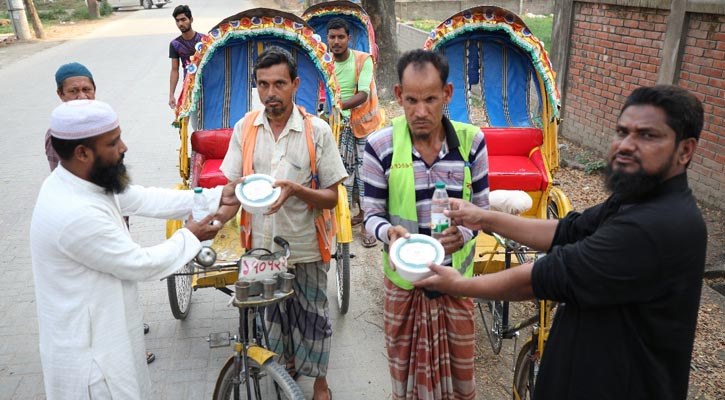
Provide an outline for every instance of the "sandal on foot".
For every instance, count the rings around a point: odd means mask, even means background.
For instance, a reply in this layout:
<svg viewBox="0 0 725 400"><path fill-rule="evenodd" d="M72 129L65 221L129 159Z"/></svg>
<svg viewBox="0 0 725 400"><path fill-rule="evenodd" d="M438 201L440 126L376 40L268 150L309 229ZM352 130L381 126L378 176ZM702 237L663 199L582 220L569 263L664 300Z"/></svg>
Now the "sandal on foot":
<svg viewBox="0 0 725 400"><path fill-rule="evenodd" d="M150 326L148 324L144 323L143 324L143 328L144 334L148 334L150 330Z"/></svg>
<svg viewBox="0 0 725 400"><path fill-rule="evenodd" d="M366 233L362 235L361 239L361 243L363 247L368 248L375 247L377 243L377 240L374 235L367 233Z"/></svg>
<svg viewBox="0 0 725 400"><path fill-rule="evenodd" d="M362 223L364 219L364 215L363 214L359 214L351 218L351 226L356 226Z"/></svg>
<svg viewBox="0 0 725 400"><path fill-rule="evenodd" d="M155 357L154 353L148 352L146 354L146 358L147 364L148 364L152 363L155 359Z"/></svg>

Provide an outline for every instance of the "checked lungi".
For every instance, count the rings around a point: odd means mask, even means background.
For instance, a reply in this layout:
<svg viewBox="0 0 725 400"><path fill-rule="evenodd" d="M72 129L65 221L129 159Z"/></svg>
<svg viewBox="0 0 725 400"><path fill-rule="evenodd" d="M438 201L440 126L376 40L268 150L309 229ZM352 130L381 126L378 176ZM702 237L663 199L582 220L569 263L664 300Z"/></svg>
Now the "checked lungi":
<svg viewBox="0 0 725 400"><path fill-rule="evenodd" d="M266 308L266 319L269 330L270 350L280 355L282 366L294 360L295 370L301 375L313 377L326 377L331 343L332 330L329 315L328 298L326 292L329 263L318 262L298 263L291 272L295 274L295 279L293 284L295 295L285 301Z"/></svg>
<svg viewBox="0 0 725 400"><path fill-rule="evenodd" d="M361 177L361 171L367 138L357 138L353 135L348 118L343 118L341 125L342 127L340 132L339 149L344 166L348 175L347 179L342 183L347 192L349 207L352 208L353 204L353 197L356 193L360 198L364 197L364 184Z"/></svg>
<svg viewBox="0 0 725 400"><path fill-rule="evenodd" d="M474 307L472 299L444 295L430 300L421 289L407 290L399 288L386 277L385 282L384 315L384 326L389 365L393 387L393 399L424 399L428 400L457 399L474 399L476 394L474 376Z"/></svg>

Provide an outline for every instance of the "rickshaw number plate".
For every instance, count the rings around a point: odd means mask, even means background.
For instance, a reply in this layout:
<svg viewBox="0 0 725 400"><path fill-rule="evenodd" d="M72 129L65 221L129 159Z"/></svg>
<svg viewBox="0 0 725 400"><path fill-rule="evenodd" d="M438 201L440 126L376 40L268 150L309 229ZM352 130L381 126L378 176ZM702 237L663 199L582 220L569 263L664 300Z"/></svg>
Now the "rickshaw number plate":
<svg viewBox="0 0 725 400"><path fill-rule="evenodd" d="M266 259L264 260L248 256L243 256L241 259L238 278L251 281L260 281L266 278L273 278L282 273L287 272L288 268L286 256L273 259Z"/></svg>
<svg viewBox="0 0 725 400"><path fill-rule="evenodd" d="M210 348L228 347L231 343L230 332L220 332L216 333L210 333L209 337L207 338Z"/></svg>

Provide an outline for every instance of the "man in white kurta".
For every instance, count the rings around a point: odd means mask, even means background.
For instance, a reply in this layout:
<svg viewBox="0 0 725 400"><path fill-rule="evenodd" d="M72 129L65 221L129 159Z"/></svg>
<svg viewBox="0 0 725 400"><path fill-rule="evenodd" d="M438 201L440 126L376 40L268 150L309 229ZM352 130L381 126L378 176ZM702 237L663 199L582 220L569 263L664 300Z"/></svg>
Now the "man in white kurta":
<svg viewBox="0 0 725 400"><path fill-rule="evenodd" d="M30 238L40 334L40 350L47 399L86 399L90 398L145 399L150 396L150 381L146 364L141 311L138 304L137 281L158 280L173 273L194 257L201 248L199 239L212 238L218 228L191 221L162 244L150 247L141 247L133 241L122 217L127 215L173 219L186 219L192 211L193 192L128 186L120 193L115 193L65 169L69 160L61 159L61 165L43 182L31 221ZM205 192L212 215L219 205L220 197L229 202L229 189L220 187ZM79 129L93 129L94 119L109 118L96 115ZM76 110L64 109L72 124ZM77 114L78 119L88 119L82 111ZM101 103L93 101L81 100L58 106L80 102ZM51 131L55 125L52 116Z"/></svg>

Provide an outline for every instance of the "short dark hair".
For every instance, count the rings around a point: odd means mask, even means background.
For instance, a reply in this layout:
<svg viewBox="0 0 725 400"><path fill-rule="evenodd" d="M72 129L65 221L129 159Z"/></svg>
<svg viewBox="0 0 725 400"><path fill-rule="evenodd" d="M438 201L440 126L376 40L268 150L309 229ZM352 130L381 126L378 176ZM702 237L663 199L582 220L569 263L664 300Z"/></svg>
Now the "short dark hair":
<svg viewBox="0 0 725 400"><path fill-rule="evenodd" d="M192 13L188 5L180 5L176 7L175 7L173 11L172 15L175 19L179 14L184 14L187 18L191 19L192 17Z"/></svg>
<svg viewBox="0 0 725 400"><path fill-rule="evenodd" d="M345 33L349 36L350 32L350 25L343 19L339 17L335 17L330 20L327 25L327 29L328 31L332 29L344 29Z"/></svg>
<svg viewBox="0 0 725 400"><path fill-rule="evenodd" d="M620 115L628 107L634 105L650 105L662 109L666 114L666 122L669 127L675 131L676 137L676 143L688 138L694 138L698 140L704 124L704 117L703 106L699 99L687 90L681 87L673 85L657 85L650 87L641 87L634 90L627 98L624 105L621 110Z"/></svg>
<svg viewBox="0 0 725 400"><path fill-rule="evenodd" d="M258 69L263 69L280 64L286 64L289 71L290 79L293 80L297 77L297 65L295 60L290 52L278 46L270 46L261 53L259 55L253 67L253 75L256 80L256 73Z"/></svg>
<svg viewBox="0 0 725 400"><path fill-rule="evenodd" d="M95 149L95 146L98 136L88 137L90 138L67 140L69 139L62 139L52 136L51 137L51 145L58 155L62 160L69 160L73 155L75 148L80 145L83 145L92 149Z"/></svg>
<svg viewBox="0 0 725 400"><path fill-rule="evenodd" d="M426 63L431 63L438 71L443 85L445 85L447 81L449 70L449 66L444 56L439 53L421 49L417 49L406 52L402 55L398 61L397 66L397 71L400 85L401 84L404 71L410 63L417 69L424 67Z"/></svg>

